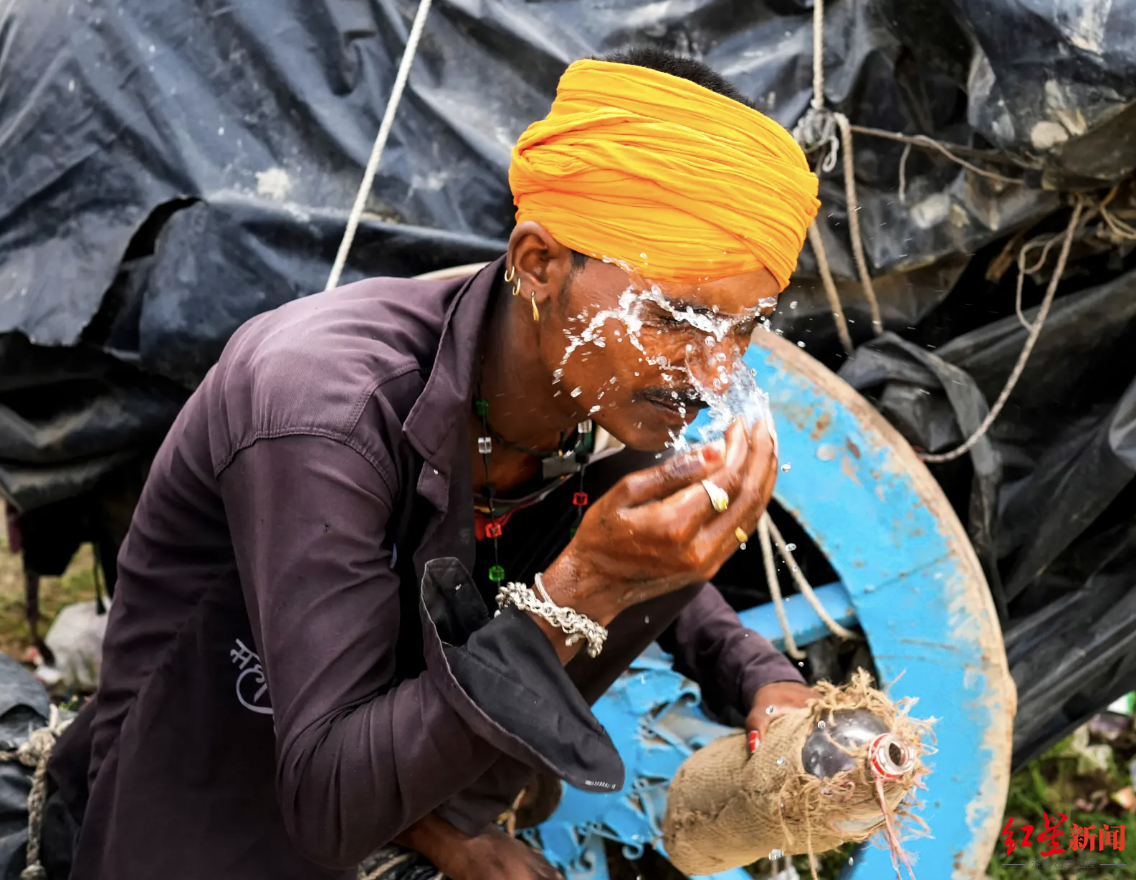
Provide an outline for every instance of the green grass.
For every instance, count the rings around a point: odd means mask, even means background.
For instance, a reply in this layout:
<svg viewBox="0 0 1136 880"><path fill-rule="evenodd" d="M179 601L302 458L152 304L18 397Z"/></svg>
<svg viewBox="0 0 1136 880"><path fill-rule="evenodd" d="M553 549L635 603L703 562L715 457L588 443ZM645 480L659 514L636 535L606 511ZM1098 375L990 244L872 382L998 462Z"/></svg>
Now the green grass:
<svg viewBox="0 0 1136 880"><path fill-rule="evenodd" d="M1134 784L1126 766L1136 755L1136 734L1128 734L1110 749L1106 769L1094 767L1072 747L1072 737L1059 743L1012 778L1003 823L1012 816L1015 826L1034 824L1034 838L1044 828L1043 813L1054 819L1065 814L1067 818L1059 827L1065 831L1056 842L1068 851L1071 838L1071 827L1074 822L1083 827L1124 825L1128 836L1136 834L1136 814L1121 807L1110 796ZM1064 880L1068 878L1099 878L1103 880L1129 880L1136 876L1136 840L1126 840L1123 852L1069 852L1042 857L1041 852L1050 846L1034 839L1029 849L1018 848L1012 855L1007 855L1005 845L1000 841L987 873L995 880ZM1122 867L1100 867L1080 870L1064 867L1067 860L1101 863L1120 862ZM1033 862L1029 867L1007 867L1005 862ZM1019 831L1015 836L1019 841L1023 835Z"/></svg>
<svg viewBox="0 0 1136 880"><path fill-rule="evenodd" d="M33 644L25 617L24 580L20 557L9 552L4 532L0 529L0 650L21 661L28 648ZM92 547L85 545L76 554L64 575L59 578L42 578L40 584L40 634L45 636L56 614L67 605L94 598L95 590Z"/></svg>

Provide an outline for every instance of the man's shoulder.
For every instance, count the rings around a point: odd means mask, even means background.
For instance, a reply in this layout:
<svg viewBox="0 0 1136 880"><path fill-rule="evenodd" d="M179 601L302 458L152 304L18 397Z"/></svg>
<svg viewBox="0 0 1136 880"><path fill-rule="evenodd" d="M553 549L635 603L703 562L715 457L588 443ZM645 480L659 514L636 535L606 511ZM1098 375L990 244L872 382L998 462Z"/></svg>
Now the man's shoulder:
<svg viewBox="0 0 1136 880"><path fill-rule="evenodd" d="M368 280L299 300L251 319L236 332L204 384L214 430L224 425L228 441L239 446L260 438L301 432L344 439L353 432L368 401L377 393L382 394L393 417L404 417L430 373L447 310L457 288L456 284L385 278Z"/></svg>

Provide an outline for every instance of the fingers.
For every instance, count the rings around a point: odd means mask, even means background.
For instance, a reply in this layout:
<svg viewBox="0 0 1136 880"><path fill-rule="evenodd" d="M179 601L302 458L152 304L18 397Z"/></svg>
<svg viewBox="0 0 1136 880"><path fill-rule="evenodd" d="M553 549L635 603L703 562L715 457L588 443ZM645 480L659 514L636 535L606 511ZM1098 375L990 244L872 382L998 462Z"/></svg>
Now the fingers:
<svg viewBox="0 0 1136 880"><path fill-rule="evenodd" d="M609 494L619 507L634 507L664 498L687 486L711 475L721 467L726 453L726 444L718 440L689 453L677 455L657 466L633 473L622 479Z"/></svg>
<svg viewBox="0 0 1136 880"><path fill-rule="evenodd" d="M772 437L761 427L753 435L754 446L748 461L748 466L742 489L737 498L726 512L707 522L696 539L721 549L722 556L719 565L735 551L738 545L736 530L740 529L748 535L753 533L772 496L777 474L777 460L773 454Z"/></svg>
<svg viewBox="0 0 1136 880"><path fill-rule="evenodd" d="M758 713L751 732L757 734L756 738L758 742L764 739L772 722L788 713L783 708L777 707L773 714Z"/></svg>
<svg viewBox="0 0 1136 880"><path fill-rule="evenodd" d="M688 538L708 521L719 515L713 506L706 488L702 484L700 479L692 481L655 503L638 511L643 525L673 523L682 525ZM726 432L724 456L721 465L708 476L733 501L740 492L749 456L749 442L740 422L734 422ZM682 538L676 533L676 539Z"/></svg>

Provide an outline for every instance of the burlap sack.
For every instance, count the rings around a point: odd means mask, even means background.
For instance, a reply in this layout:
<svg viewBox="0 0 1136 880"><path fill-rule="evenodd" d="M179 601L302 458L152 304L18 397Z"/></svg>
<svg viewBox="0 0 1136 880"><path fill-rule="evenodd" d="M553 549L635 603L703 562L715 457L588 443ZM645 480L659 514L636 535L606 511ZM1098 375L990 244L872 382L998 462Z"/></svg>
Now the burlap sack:
<svg viewBox="0 0 1136 880"><path fill-rule="evenodd" d="M745 733L719 738L687 759L672 780L663 828L666 853L673 864L687 874L704 875L747 865L778 850L785 854L820 853L846 842L864 840L886 823L865 747L857 755L857 768L823 780L806 773L801 759L805 740L836 709L863 708L875 713L920 754L927 724L908 718L904 708L891 703L882 693L871 688L867 673L858 673L852 683L841 689L821 683L822 697L808 709L779 718L771 725L757 752L749 755ZM918 759L913 770L899 779L885 781L883 788L890 815L903 815L908 806L903 797L927 770Z"/></svg>

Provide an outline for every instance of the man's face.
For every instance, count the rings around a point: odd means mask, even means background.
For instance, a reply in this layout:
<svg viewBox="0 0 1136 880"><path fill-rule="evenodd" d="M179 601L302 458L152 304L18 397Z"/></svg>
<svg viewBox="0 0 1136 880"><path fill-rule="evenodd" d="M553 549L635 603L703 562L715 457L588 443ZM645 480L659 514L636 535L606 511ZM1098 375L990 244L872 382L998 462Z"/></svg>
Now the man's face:
<svg viewBox="0 0 1136 880"><path fill-rule="evenodd" d="M765 270L697 284L658 283L639 278L614 265L591 258L567 277L550 309L548 331L541 334L542 359L553 374L557 395L571 396L575 405L619 440L632 448L661 450L689 424L706 405L705 398L724 389L762 316L773 312L778 294L776 280Z"/></svg>

